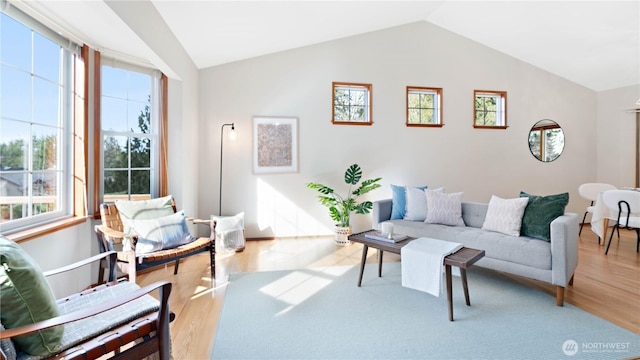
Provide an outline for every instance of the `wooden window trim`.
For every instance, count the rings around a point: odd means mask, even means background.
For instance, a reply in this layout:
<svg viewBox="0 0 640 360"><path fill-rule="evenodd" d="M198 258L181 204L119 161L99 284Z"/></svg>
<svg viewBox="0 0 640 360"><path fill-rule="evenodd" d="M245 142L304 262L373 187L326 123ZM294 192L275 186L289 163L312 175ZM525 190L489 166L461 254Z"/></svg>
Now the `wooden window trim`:
<svg viewBox="0 0 640 360"><path fill-rule="evenodd" d="M473 103L472 101L473 109L473 113L472 119L473 123L473 127L479 129L492 129L503 130L508 128L508 124L507 119L508 119L507 108L507 91L485 90L474 90ZM500 96L500 97L504 104L504 125L491 126L483 125L476 125L476 117L475 115L476 111L475 100L478 94L488 94Z"/></svg>
<svg viewBox="0 0 640 360"><path fill-rule="evenodd" d="M93 200L93 219L100 219L100 206L103 200L100 198L101 178L102 167L100 163L101 153L101 80L101 53L98 51L94 51L94 112L94 147L93 151L94 167ZM160 85L160 95L161 99L158 136L159 140L159 156L158 193L161 197L169 194L168 187L168 78L165 74L161 74Z"/></svg>
<svg viewBox="0 0 640 360"><path fill-rule="evenodd" d="M372 104L373 100L372 93L372 84L359 83L341 82L332 82L332 93L331 97L332 101L331 107L332 111L332 118L331 122L335 125L347 125L370 126L373 124L372 111ZM336 86L354 86L363 87L367 89L368 93L368 121L366 122L335 121L335 90Z"/></svg>
<svg viewBox="0 0 640 360"><path fill-rule="evenodd" d="M406 86L406 94L405 98L406 102L406 121L405 125L408 127L425 127L440 128L444 126L444 121L442 105L443 101L442 88L425 87L411 86ZM409 91L430 91L438 93L438 101L439 123L435 124L421 124L409 123Z"/></svg>

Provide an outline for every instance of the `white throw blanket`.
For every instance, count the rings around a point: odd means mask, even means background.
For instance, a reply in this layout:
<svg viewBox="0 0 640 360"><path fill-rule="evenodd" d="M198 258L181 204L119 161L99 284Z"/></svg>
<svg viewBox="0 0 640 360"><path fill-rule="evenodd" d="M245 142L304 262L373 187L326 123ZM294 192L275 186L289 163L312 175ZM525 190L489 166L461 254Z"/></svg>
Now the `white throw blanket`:
<svg viewBox="0 0 640 360"><path fill-rule="evenodd" d="M418 238L401 248L401 273L403 286L426 292L437 297L440 295L442 286L442 274L444 257L462 248L463 244L428 238Z"/></svg>

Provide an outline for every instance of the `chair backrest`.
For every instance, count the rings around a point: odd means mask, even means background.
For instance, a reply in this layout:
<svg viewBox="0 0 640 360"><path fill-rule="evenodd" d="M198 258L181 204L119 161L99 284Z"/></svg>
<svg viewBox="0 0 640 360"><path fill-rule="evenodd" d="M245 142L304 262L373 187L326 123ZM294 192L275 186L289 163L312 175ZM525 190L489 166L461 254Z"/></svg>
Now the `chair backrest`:
<svg viewBox="0 0 640 360"><path fill-rule="evenodd" d="M618 213L619 209L618 205L620 201L626 201L629 205L632 216L640 216L640 191L628 190L611 190L603 193L602 197L603 201L608 208ZM628 216L627 211L626 205L623 205L622 209L623 213L622 216Z"/></svg>
<svg viewBox="0 0 640 360"><path fill-rule="evenodd" d="M588 200L593 201L597 200L597 195L601 192L618 189L614 185L603 183L585 183L580 186L578 190L580 196Z"/></svg>

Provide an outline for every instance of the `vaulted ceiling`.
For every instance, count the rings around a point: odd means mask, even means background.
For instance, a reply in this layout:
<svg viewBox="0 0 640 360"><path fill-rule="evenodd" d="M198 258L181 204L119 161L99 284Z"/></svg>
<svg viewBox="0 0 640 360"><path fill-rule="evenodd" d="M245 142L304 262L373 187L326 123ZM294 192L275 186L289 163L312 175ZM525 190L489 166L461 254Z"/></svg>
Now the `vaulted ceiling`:
<svg viewBox="0 0 640 360"><path fill-rule="evenodd" d="M204 68L418 21L426 21L473 40L594 90L599 91L640 84L640 1L367 1L201 1L137 0L151 3L157 12L148 16L160 17L178 40L197 68ZM76 38L95 47L153 62L157 56L130 28L130 19L124 19L113 11L109 5L112 0L74 1L24 1L23 4L43 15L60 27L60 31L74 34Z"/></svg>

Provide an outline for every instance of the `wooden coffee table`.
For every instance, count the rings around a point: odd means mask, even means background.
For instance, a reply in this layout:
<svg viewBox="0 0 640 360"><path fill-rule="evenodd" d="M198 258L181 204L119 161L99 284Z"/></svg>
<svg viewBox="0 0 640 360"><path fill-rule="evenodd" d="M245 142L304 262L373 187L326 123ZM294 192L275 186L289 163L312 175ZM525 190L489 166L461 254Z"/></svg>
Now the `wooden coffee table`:
<svg viewBox="0 0 640 360"><path fill-rule="evenodd" d="M486 251L464 247L454 253L449 255L444 258L445 271L449 320L453 322L452 285L452 279L451 266L459 267L465 297L466 305L470 307L466 270L485 255ZM363 244L363 248L358 283L359 288L361 284L369 246L378 250L378 277L381 277L382 273L383 252L386 251L397 254L401 254L401 249L416 238L411 237L396 243L376 240L365 237L365 234L373 230L367 231L355 234L349 236L349 240Z"/></svg>

